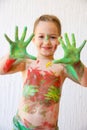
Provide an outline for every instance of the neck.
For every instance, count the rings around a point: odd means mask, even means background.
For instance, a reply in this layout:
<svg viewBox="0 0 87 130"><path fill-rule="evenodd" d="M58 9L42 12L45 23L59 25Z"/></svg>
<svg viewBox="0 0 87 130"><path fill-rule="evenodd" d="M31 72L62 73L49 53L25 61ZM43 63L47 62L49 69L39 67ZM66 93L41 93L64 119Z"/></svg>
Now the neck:
<svg viewBox="0 0 87 130"><path fill-rule="evenodd" d="M43 60L47 61L55 59L52 57L54 56L44 56L40 55L42 56L38 55L37 58L37 60Z"/></svg>

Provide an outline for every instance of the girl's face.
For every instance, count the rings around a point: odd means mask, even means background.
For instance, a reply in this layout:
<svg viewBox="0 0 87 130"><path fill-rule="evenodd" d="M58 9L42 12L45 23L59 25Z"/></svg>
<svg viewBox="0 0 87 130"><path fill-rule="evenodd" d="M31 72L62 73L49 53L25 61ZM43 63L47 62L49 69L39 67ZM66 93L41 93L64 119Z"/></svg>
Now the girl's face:
<svg viewBox="0 0 87 130"><path fill-rule="evenodd" d="M58 37L59 35L57 25L56 27L55 23L51 22L48 22L40 21L36 27L35 32L35 37L34 35L33 41L35 44L37 48L38 52L38 57L40 58L44 57L42 58L52 58L53 60L53 56L56 49L59 43L58 42Z"/></svg>

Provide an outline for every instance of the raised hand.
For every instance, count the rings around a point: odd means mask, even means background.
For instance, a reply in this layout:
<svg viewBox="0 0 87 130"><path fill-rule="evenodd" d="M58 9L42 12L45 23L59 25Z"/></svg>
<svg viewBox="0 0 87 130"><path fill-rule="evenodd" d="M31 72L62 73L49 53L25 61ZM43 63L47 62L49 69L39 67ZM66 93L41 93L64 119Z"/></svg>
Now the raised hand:
<svg viewBox="0 0 87 130"><path fill-rule="evenodd" d="M84 40L81 46L77 48L76 49L76 44L75 35L74 34L70 35L72 36L72 42L71 44L67 34L66 32L64 36L66 43L66 45L64 42L62 38L60 38L58 39L60 43L61 44L64 51L64 57L58 60L54 60L53 63L58 63L71 64L72 65L80 61L80 53L86 42L86 40Z"/></svg>
<svg viewBox="0 0 87 130"><path fill-rule="evenodd" d="M72 39L72 43L71 44L67 34L66 32L64 36L66 44L64 42L62 38L60 38L58 39L60 43L61 44L64 51L64 57L60 59L56 60L53 60L53 63L58 64L56 63L61 63L65 64L65 66L69 74L71 74L75 79L79 79L78 78L77 74L74 68L74 65L80 61L80 53L86 42L86 40L84 40L81 46L77 48L76 49L76 44L75 35L73 34L71 35Z"/></svg>
<svg viewBox="0 0 87 130"><path fill-rule="evenodd" d="M19 40L18 33L18 28L16 25L15 32L15 41L12 41L5 33L5 38L6 38L10 45L10 57L16 59L20 59L29 58L34 60L37 58L27 53L26 48L31 41L34 35L35 34L31 34L31 36L25 41L24 41L26 36L27 28L28 27L24 27L24 29L21 37Z"/></svg>

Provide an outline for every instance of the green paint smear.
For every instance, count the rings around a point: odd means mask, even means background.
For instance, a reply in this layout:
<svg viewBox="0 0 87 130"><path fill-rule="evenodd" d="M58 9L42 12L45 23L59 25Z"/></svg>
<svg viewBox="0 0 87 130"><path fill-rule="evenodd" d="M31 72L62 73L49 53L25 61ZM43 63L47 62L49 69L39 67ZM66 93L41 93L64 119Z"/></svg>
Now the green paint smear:
<svg viewBox="0 0 87 130"><path fill-rule="evenodd" d="M73 78L77 80L78 80L78 76L73 66L69 65L66 65L65 67L69 75Z"/></svg>
<svg viewBox="0 0 87 130"><path fill-rule="evenodd" d="M25 85L23 91L23 95L24 97L33 96L38 92L38 89L37 89L32 85L27 86L29 85Z"/></svg>
<svg viewBox="0 0 87 130"><path fill-rule="evenodd" d="M48 93L44 95L46 100L49 100L47 101L52 100L54 100L52 101L58 102L60 98L61 92L60 88L57 88L53 86L52 86L48 89Z"/></svg>
<svg viewBox="0 0 87 130"><path fill-rule="evenodd" d="M23 126L23 124L14 117L13 120L13 121L15 128L12 130L32 130L29 128L25 128L27 127Z"/></svg>

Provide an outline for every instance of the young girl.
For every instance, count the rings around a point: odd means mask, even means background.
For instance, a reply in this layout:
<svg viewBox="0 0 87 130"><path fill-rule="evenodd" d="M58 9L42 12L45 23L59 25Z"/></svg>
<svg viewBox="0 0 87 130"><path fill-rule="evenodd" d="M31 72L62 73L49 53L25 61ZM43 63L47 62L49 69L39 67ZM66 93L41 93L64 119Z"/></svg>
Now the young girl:
<svg viewBox="0 0 87 130"><path fill-rule="evenodd" d="M67 34L65 34L66 46L61 37L60 37L58 41L58 38L61 34L61 25L59 20L56 16L50 15L42 15L35 21L33 33L30 37L30 38L25 41L25 39L27 28L25 27L21 38L19 40L18 33L18 27L16 27L15 34L15 41L10 40L8 36L4 35L10 44L10 52L7 57L6 55L0 62L0 74L7 74L14 73L20 71L22 72L23 78L23 91L16 116L15 115L13 119L14 129L12 130L58 130L58 125L57 127L58 120L59 108L59 104L61 95L62 87L64 80L68 77L75 81L76 82L84 86L87 86L87 79L86 81L87 73L87 68L81 63L80 58L80 52L84 45L86 41L78 48L76 48L76 46L74 34L72 34L72 45L70 42L68 38ZM28 44L30 44L31 39L37 48L38 53L37 54L37 58L32 56L26 52L26 48ZM64 56L62 59L58 60L54 60L54 54L59 44L59 42L60 42L64 50Z"/></svg>

